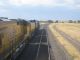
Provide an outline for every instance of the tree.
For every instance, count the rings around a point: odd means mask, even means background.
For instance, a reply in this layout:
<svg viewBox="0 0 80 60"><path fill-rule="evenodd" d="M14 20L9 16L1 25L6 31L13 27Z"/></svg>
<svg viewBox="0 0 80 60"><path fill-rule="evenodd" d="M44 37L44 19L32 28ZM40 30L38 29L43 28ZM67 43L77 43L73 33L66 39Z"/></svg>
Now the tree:
<svg viewBox="0 0 80 60"><path fill-rule="evenodd" d="M73 22L76 23L76 21Z"/></svg>
<svg viewBox="0 0 80 60"><path fill-rule="evenodd" d="M78 23L80 23L80 20L78 20Z"/></svg>
<svg viewBox="0 0 80 60"><path fill-rule="evenodd" d="M73 23L73 21L71 20L69 20L69 23Z"/></svg>
<svg viewBox="0 0 80 60"><path fill-rule="evenodd" d="M55 23L58 23L60 21L56 20Z"/></svg>
<svg viewBox="0 0 80 60"><path fill-rule="evenodd" d="M49 23L53 23L53 21L52 20L48 20Z"/></svg>

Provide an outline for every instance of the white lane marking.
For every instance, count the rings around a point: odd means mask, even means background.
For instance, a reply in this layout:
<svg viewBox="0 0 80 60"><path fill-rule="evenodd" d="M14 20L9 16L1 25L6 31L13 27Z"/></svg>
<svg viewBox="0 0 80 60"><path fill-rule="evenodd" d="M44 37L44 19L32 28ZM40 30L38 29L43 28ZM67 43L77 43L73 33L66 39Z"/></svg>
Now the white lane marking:
<svg viewBox="0 0 80 60"><path fill-rule="evenodd" d="M38 44L43 45L48 45L48 43L29 43L29 45L40 45Z"/></svg>
<svg viewBox="0 0 80 60"><path fill-rule="evenodd" d="M47 35L43 35L41 36L45 36Z"/></svg>
<svg viewBox="0 0 80 60"><path fill-rule="evenodd" d="M29 45L37 45L41 43L39 43L29 43Z"/></svg>
<svg viewBox="0 0 80 60"><path fill-rule="evenodd" d="M41 42L42 38L43 31L42 30L41 39L40 37L40 42L37 53L36 60L38 59L38 58L40 47Z"/></svg>
<svg viewBox="0 0 80 60"><path fill-rule="evenodd" d="M49 54L48 60L52 60L50 58L50 52L49 45L49 41L47 29L46 30L46 35L48 47L48 56Z"/></svg>
<svg viewBox="0 0 80 60"><path fill-rule="evenodd" d="M16 51L17 52L21 49L19 48L17 48Z"/></svg>
<svg viewBox="0 0 80 60"><path fill-rule="evenodd" d="M42 35L38 35L33 38L36 38L40 36Z"/></svg>
<svg viewBox="0 0 80 60"><path fill-rule="evenodd" d="M20 47L21 49L23 46L23 44L21 44Z"/></svg>

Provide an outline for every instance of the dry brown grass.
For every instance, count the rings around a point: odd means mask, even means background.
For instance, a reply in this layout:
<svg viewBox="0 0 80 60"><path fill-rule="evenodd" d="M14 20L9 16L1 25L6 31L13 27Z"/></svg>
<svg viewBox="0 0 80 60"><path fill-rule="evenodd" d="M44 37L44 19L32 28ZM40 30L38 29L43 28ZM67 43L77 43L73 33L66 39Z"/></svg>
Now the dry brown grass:
<svg viewBox="0 0 80 60"><path fill-rule="evenodd" d="M72 59L73 60L80 60L80 52L68 41L59 33L52 27L56 24L52 24L48 26L50 27L49 28L50 30L57 39L57 43L58 42L62 45L63 45L66 50L70 55ZM64 30L64 29L63 28L63 30Z"/></svg>
<svg viewBox="0 0 80 60"><path fill-rule="evenodd" d="M70 23L58 23L60 24L56 24L56 27L60 30L64 32L76 40L80 41L80 24Z"/></svg>

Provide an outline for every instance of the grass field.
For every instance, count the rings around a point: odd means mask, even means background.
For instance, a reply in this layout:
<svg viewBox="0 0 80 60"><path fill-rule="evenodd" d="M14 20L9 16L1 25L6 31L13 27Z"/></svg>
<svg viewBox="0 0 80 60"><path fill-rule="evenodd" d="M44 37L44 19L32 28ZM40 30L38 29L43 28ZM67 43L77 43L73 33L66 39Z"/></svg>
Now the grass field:
<svg viewBox="0 0 80 60"><path fill-rule="evenodd" d="M64 32L69 35L76 40L78 40L80 43L80 24L76 23L59 23L55 25L57 26L56 27L60 30Z"/></svg>
<svg viewBox="0 0 80 60"><path fill-rule="evenodd" d="M74 38L79 41L80 41L79 38L80 40L80 32L79 34L80 30L80 27L79 29L80 25L80 24L76 24L64 23L55 23L57 24L54 23L52 24L51 25L50 23L49 28L53 35L57 38L57 42L58 42L63 46L64 46L65 49L70 56L71 56L72 60L80 60L80 53L76 47L65 38L57 31L56 30L54 27L54 26L58 29L64 32L73 38Z"/></svg>

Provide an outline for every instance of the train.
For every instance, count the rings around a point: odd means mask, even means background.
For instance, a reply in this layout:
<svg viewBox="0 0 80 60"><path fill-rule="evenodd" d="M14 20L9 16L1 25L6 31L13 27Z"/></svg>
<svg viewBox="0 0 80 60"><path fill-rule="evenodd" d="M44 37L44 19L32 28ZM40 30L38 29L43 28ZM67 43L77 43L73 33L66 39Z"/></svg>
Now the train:
<svg viewBox="0 0 80 60"><path fill-rule="evenodd" d="M16 20L4 21L0 21L0 60L15 60L18 55L19 57L19 55L23 50L27 44L30 38L34 35L37 30L39 30L40 25L39 27L39 21L33 20L28 21L21 19L14 19Z"/></svg>

